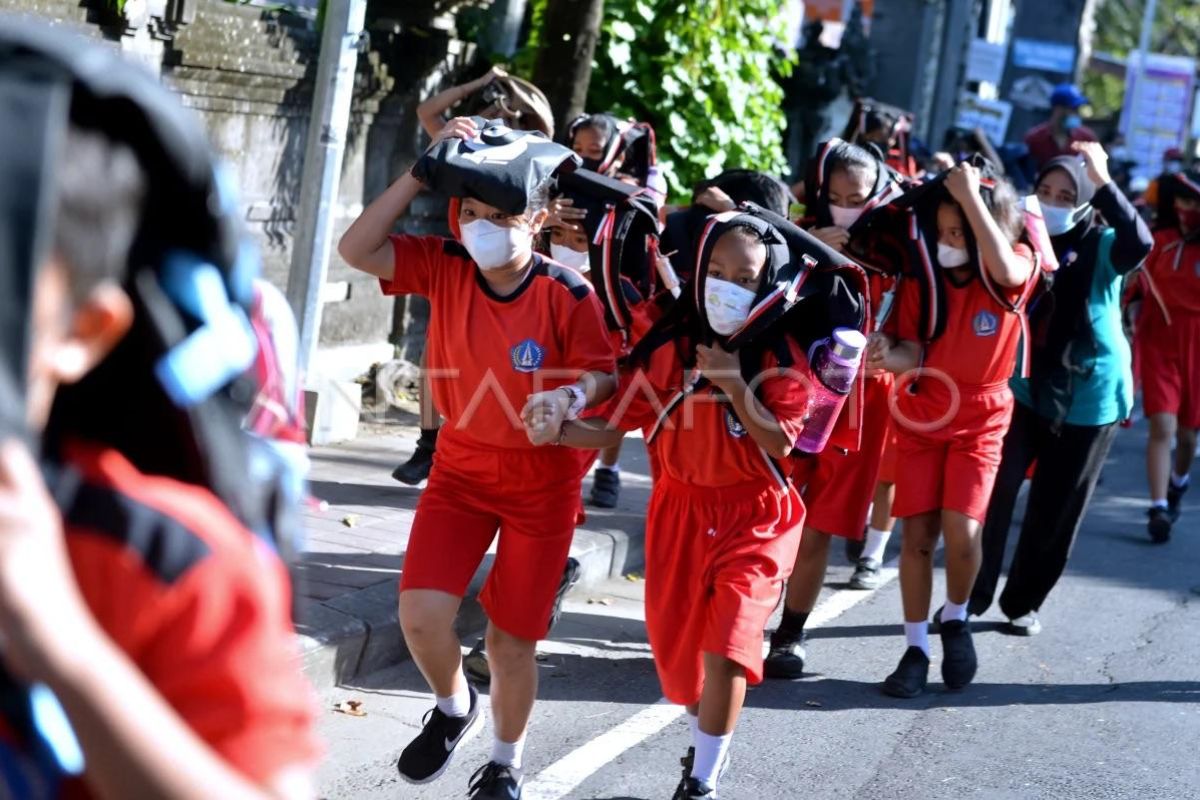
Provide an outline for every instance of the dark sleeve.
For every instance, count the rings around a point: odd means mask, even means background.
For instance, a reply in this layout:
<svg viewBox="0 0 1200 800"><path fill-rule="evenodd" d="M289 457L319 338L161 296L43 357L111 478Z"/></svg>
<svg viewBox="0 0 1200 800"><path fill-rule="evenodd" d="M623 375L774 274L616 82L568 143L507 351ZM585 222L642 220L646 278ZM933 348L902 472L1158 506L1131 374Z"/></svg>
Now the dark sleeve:
<svg viewBox="0 0 1200 800"><path fill-rule="evenodd" d="M1149 253L1153 245L1153 237L1146 223L1136 211L1131 203L1116 187L1112 182L1097 190L1092 202L1094 208L1102 214L1108 225L1114 229L1115 235L1110 257L1114 270L1119 274L1126 274L1139 266Z"/></svg>

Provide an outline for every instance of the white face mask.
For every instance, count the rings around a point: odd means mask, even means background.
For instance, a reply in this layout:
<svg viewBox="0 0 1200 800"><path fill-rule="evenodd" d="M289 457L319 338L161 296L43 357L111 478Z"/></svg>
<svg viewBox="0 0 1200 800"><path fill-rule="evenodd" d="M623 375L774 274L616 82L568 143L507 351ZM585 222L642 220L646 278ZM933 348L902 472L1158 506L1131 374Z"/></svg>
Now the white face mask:
<svg viewBox="0 0 1200 800"><path fill-rule="evenodd" d="M955 247L939 242L937 252L938 261L941 267L946 268L952 268L964 266L969 262L969 253L967 249Z"/></svg>
<svg viewBox="0 0 1200 800"><path fill-rule="evenodd" d="M829 208L834 225L846 229L850 228L861 216L863 212L863 208L851 208L830 204Z"/></svg>
<svg viewBox="0 0 1200 800"><path fill-rule="evenodd" d="M550 247L552 259L583 274L590 270L589 254L587 250L580 252L563 245L551 243Z"/></svg>
<svg viewBox="0 0 1200 800"><path fill-rule="evenodd" d="M1075 208L1054 206L1043 203L1041 208L1047 231L1052 236L1057 236L1066 233L1074 228L1086 212L1088 205Z"/></svg>
<svg viewBox="0 0 1200 800"><path fill-rule="evenodd" d="M531 238L527 229L521 226L513 227L501 227L487 220L476 220L461 226L461 242L481 270L492 270L497 269L515 260L523 251L529 252L531 248Z"/></svg>
<svg viewBox="0 0 1200 800"><path fill-rule="evenodd" d="M745 323L757 293L725 280L709 277L705 284L705 311L711 328L720 335L727 336L737 331Z"/></svg>

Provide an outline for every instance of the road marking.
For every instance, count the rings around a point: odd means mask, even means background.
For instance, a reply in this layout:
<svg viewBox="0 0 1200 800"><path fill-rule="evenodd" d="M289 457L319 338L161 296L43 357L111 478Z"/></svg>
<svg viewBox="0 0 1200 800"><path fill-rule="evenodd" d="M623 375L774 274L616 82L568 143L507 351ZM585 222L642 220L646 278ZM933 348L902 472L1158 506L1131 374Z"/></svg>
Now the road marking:
<svg viewBox="0 0 1200 800"><path fill-rule="evenodd" d="M541 771L524 786L523 797L527 800L561 800L591 776L623 754L661 731L685 713L685 709L662 698L656 703L643 709L622 722L572 751ZM846 589L838 591L817 606L809 616L805 629L810 630L823 626L871 596L898 577L898 557L888 562L882 567L880 585L874 590L867 591Z"/></svg>
<svg viewBox="0 0 1200 800"><path fill-rule="evenodd" d="M672 704L663 698L568 754L540 772L533 780L525 785L523 792L524 800L559 800L567 795L593 774L629 749L659 732L684 713L683 707Z"/></svg>

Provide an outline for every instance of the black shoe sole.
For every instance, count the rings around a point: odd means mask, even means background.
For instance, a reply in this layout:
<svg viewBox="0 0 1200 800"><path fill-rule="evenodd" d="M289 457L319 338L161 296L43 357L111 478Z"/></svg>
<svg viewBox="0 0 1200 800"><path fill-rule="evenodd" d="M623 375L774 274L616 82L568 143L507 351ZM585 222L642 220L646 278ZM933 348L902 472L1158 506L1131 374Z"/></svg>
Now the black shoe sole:
<svg viewBox="0 0 1200 800"><path fill-rule="evenodd" d="M881 687L883 693L889 696L901 699L911 699L922 695L926 689L926 685L916 689L886 680L885 680Z"/></svg>
<svg viewBox="0 0 1200 800"><path fill-rule="evenodd" d="M409 463L397 467L391 474L393 479L405 485L412 486L416 486L428 479L432 466L432 461L420 474L410 474L407 470L409 467Z"/></svg>
<svg viewBox="0 0 1200 800"><path fill-rule="evenodd" d="M1171 522L1166 519L1152 519L1147 526L1147 531L1150 538L1153 543L1160 544L1168 542L1171 536Z"/></svg>
<svg viewBox="0 0 1200 800"><path fill-rule="evenodd" d="M793 680L801 678L805 676L803 663L798 668L789 666L773 666L764 661L763 674L764 678L774 680Z"/></svg>

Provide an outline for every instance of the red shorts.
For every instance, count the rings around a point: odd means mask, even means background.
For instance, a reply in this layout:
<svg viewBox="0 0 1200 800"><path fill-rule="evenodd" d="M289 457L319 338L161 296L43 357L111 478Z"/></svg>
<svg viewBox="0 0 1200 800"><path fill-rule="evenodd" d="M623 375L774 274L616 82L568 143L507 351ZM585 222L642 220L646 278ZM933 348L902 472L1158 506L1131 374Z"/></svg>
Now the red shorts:
<svg viewBox="0 0 1200 800"><path fill-rule="evenodd" d="M534 450L497 450L466 442L444 430L439 439L432 473L418 503L400 579L400 590L431 589L461 597L499 531L495 558L479 599L493 625L514 636L534 641L546 636L553 602L571 544L584 466L579 452L567 448L547 447Z"/></svg>
<svg viewBox="0 0 1200 800"><path fill-rule="evenodd" d="M1164 413L1176 415L1180 426L1193 429L1200 428L1200 315L1175 314L1169 326L1155 309L1148 309L1143 313L1144 323L1139 327L1136 338L1137 360L1143 395L1143 408L1146 416Z"/></svg>
<svg viewBox="0 0 1200 800"><path fill-rule="evenodd" d="M1003 442L1012 415L1013 397L1006 383L952 394L942 382L929 378L921 379L919 393L911 395L903 385L897 390L893 422L897 429L897 457L903 468L897 474L893 516L903 518L941 509L957 511L982 522L985 518L1001 457Z"/></svg>
<svg viewBox="0 0 1200 800"><path fill-rule="evenodd" d="M830 447L813 458L801 459L793 476L795 484L804 486L803 497L807 512L806 526L824 533L856 540L861 539L880 470L884 447L888 437L890 412L887 404L892 381L872 379L866 382L860 450L846 454Z"/></svg>
<svg viewBox="0 0 1200 800"><path fill-rule="evenodd" d="M723 656L744 666L751 685L762 681L763 630L775 606L796 558L804 514L803 503L794 489L784 491L768 482L723 488L696 487L659 476L654 486L647 516L645 621L663 694L673 703L688 705L698 701L703 687L703 652Z"/></svg>
<svg viewBox="0 0 1200 800"><path fill-rule="evenodd" d="M895 484L898 468L897 424L892 420L889 410L888 421L888 428L877 481L879 483Z"/></svg>

